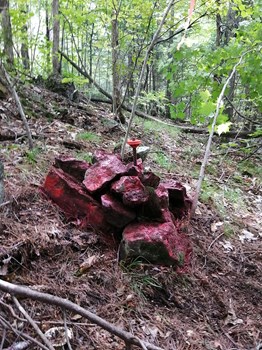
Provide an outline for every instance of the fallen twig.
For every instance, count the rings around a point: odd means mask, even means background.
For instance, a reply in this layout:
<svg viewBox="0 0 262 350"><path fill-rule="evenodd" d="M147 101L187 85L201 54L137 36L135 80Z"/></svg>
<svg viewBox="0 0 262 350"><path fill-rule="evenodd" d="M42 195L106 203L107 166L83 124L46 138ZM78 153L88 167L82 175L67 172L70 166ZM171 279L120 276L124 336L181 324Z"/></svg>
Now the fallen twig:
<svg viewBox="0 0 262 350"><path fill-rule="evenodd" d="M25 317L31 325L42 340L50 350L55 350L53 346L40 329L35 322L26 311L19 302L16 297L13 296L13 300L15 304L18 309Z"/></svg>
<svg viewBox="0 0 262 350"><path fill-rule="evenodd" d="M6 328L4 328L2 336L2 338L0 346L0 350L4 349L3 348L6 335Z"/></svg>
<svg viewBox="0 0 262 350"><path fill-rule="evenodd" d="M8 88L13 97L15 101L20 115L24 125L28 139L29 149L32 149L33 147L33 141L31 133L25 114L21 103L15 88L12 83L10 77L3 64L1 64L1 68L4 76L8 85Z"/></svg>
<svg viewBox="0 0 262 350"><path fill-rule="evenodd" d="M68 335L68 330L66 317L66 313L65 311L63 312L64 322L65 334L67 346L68 346L69 350L73 350L72 349Z"/></svg>
<svg viewBox="0 0 262 350"><path fill-rule="evenodd" d="M207 250L208 252L210 250L213 245L218 239L224 235L224 232L223 232L217 236L210 244Z"/></svg>
<svg viewBox="0 0 262 350"><path fill-rule="evenodd" d="M5 206L11 203L11 201L7 201L5 202L1 204L0 203L0 208Z"/></svg>
<svg viewBox="0 0 262 350"><path fill-rule="evenodd" d="M19 341L21 342L17 342L11 345L11 347L9 347L6 349L3 350L24 350L28 348L30 346L31 342L32 341Z"/></svg>
<svg viewBox="0 0 262 350"><path fill-rule="evenodd" d="M21 286L10 283L0 279L0 290L12 294L10 295L20 296L28 298L53 305L59 306L63 309L67 309L76 313L86 318L97 325L106 330L110 333L115 335L122 339L125 343L129 343L137 346L143 348L141 340L132 334L126 331L119 328L102 318L78 305L66 299L61 298L50 294L38 292L26 287ZM152 344L147 342L143 342L143 345L146 346L147 350L163 350L163 348L158 347Z"/></svg>
<svg viewBox="0 0 262 350"><path fill-rule="evenodd" d="M14 327L6 320L4 319L0 316L0 325L1 323L3 327L6 328L8 327L10 329L19 337L19 336L34 343L40 347L40 349L46 350L50 350L48 348L35 339L28 335L18 330Z"/></svg>
<svg viewBox="0 0 262 350"><path fill-rule="evenodd" d="M21 322L26 322L27 320L22 318L17 315L11 306L12 305L9 305L0 300L0 305L1 305L9 310L12 316L17 320ZM0 349L1 350L1 347Z"/></svg>

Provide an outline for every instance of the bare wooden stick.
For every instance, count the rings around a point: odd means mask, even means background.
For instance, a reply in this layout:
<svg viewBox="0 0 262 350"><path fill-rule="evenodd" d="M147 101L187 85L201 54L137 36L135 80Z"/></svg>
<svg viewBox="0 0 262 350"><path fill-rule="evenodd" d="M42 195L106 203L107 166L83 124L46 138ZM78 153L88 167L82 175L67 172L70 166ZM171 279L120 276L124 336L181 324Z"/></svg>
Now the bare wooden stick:
<svg viewBox="0 0 262 350"><path fill-rule="evenodd" d="M13 296L13 300L15 304L18 309L24 316L35 330L36 332L42 340L50 350L55 350L53 346L40 329L35 322L26 311L19 302L16 297Z"/></svg>
<svg viewBox="0 0 262 350"><path fill-rule="evenodd" d="M198 181L196 191L193 202L191 212L191 217L194 217L196 208L197 206L200 193L202 184L205 174L205 169L209 158L212 141L215 130L216 123L219 113L221 105L227 86L234 75L236 71L236 68L240 65L242 61L244 56L249 52L252 50L249 50L242 54L239 60L235 65L232 70L231 73L225 83L218 98L216 106L216 111L214 116L212 125L210 133L206 147L204 158L201 167Z"/></svg>
<svg viewBox="0 0 262 350"><path fill-rule="evenodd" d="M67 345L69 349L69 350L73 350L71 346L68 334L68 329L67 324L66 313L64 309L63 314L64 322L65 334Z"/></svg>
<svg viewBox="0 0 262 350"><path fill-rule="evenodd" d="M15 88L12 83L10 77L3 64L2 62L0 66L8 85L8 88L13 97L15 101L22 120L25 128L28 139L29 150L33 148L33 141L31 133L25 114L21 103Z"/></svg>
<svg viewBox="0 0 262 350"><path fill-rule="evenodd" d="M127 343L135 345L143 349L140 339L129 332L126 331L119 328L93 313L74 303L66 299L61 298L50 294L38 292L27 287L16 285L5 281L0 279L0 290L12 294L10 295L20 296L28 298L53 305L59 306L63 309L67 309L76 313L86 318L97 325L106 330L110 333L117 336ZM163 350L163 348L158 347L152 344L147 342L143 342L143 345L146 346L147 350Z"/></svg>
<svg viewBox="0 0 262 350"><path fill-rule="evenodd" d="M13 331L16 335L28 340L34 343L40 347L40 349L49 350L48 348L35 339L28 335L18 330L14 327L6 320L4 319L0 316L0 324L2 324L2 326L6 328L7 327Z"/></svg>
<svg viewBox="0 0 262 350"><path fill-rule="evenodd" d="M28 341L22 341L13 343L11 346L4 350L24 350L28 348L31 344L31 341L27 340Z"/></svg>
<svg viewBox="0 0 262 350"><path fill-rule="evenodd" d="M4 349L3 348L6 336L6 328L4 328L3 331L2 338L0 346L0 350Z"/></svg>

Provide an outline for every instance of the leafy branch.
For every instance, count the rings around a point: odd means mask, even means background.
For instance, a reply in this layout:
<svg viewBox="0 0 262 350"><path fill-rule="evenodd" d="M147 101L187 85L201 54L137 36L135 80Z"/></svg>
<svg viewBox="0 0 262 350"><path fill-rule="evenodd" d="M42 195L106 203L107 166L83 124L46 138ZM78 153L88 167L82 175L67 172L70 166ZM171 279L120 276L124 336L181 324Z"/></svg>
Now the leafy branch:
<svg viewBox="0 0 262 350"><path fill-rule="evenodd" d="M215 132L215 130L216 124L220 109L226 89L228 85L235 73L237 68L242 62L243 59L245 55L254 50L248 50L242 54L239 60L234 66L222 89L217 101L216 107L216 111L213 120L210 133L206 147L205 153L201 167L195 195L194 198L191 211L191 217L194 217L196 208L197 208L198 201L200 194L202 183L204 179L206 166L208 162L213 136Z"/></svg>

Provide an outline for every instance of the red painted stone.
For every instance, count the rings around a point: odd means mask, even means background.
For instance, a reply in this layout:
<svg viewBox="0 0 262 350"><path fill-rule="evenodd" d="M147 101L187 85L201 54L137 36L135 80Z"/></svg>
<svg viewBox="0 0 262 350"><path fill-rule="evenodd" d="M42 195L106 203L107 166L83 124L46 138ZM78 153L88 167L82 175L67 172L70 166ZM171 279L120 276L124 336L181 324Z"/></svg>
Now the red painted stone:
<svg viewBox="0 0 262 350"><path fill-rule="evenodd" d="M103 189L112 181L118 176L120 176L126 172L127 168L116 155L112 154L105 154L99 161L88 168L86 172L85 179L83 183L86 189L92 194L99 191Z"/></svg>
<svg viewBox="0 0 262 350"><path fill-rule="evenodd" d="M87 163L87 162L68 157L57 157L55 160L55 167L61 169L66 173L70 175L75 178L81 182L84 180L86 171L91 165L92 164Z"/></svg>
<svg viewBox="0 0 262 350"><path fill-rule="evenodd" d="M151 219L153 221L162 221L162 213L160 201L156 193L154 188L152 187L147 186L146 189L148 193L149 196L147 201L142 205L138 208L137 213L139 217Z"/></svg>
<svg viewBox="0 0 262 350"><path fill-rule="evenodd" d="M76 219L80 227L90 227L96 230L107 232L110 228L107 222L106 222L104 213L99 203L94 200L91 196L87 194L83 186L74 180L71 176L67 176L61 169L51 168L45 180L43 187L43 192L59 206L63 211L68 219Z"/></svg>
<svg viewBox="0 0 262 350"><path fill-rule="evenodd" d="M184 266L190 262L191 248L188 239L183 235L178 234L173 222L169 221L164 223L143 222L130 224L123 230L123 237L121 245L120 256L121 260L131 260L137 258L142 258L150 263L154 263L168 265Z"/></svg>
<svg viewBox="0 0 262 350"><path fill-rule="evenodd" d="M150 171L149 172L145 172L141 178L141 181L144 186L149 186L155 188L157 188L159 184L160 180L159 176Z"/></svg>
<svg viewBox="0 0 262 350"><path fill-rule="evenodd" d="M74 220L81 228L92 228L97 231L103 233L113 232L118 233L123 230L123 237L120 252L120 258L128 260L141 257L152 263L178 266L177 272L182 270L181 266L188 266L191 253L189 242L185 235L188 225L188 214L192 203L186 192L185 187L179 182L171 180L159 184L159 177L151 172L143 173L143 163L139 159L137 167L132 164L125 166L118 156L100 150L95 153L95 164L91 165L85 162L78 161L72 158L61 157L56 159L55 166L51 168L45 180L43 190L63 211L68 219ZM85 181L81 180L86 172ZM101 198L101 205L96 199Z"/></svg>
<svg viewBox="0 0 262 350"><path fill-rule="evenodd" d="M185 187L179 182L174 180L170 180L162 183L167 190L168 190L169 198L169 208L175 217L176 218L181 218L186 215L187 215L191 205L191 200L187 195Z"/></svg>
<svg viewBox="0 0 262 350"><path fill-rule="evenodd" d="M124 207L122 203L119 201L113 196L109 194L106 194L101 196L101 201L103 209L104 207L107 222L118 228L122 228L124 227L136 218L136 216L135 212L134 212L129 209Z"/></svg>
<svg viewBox="0 0 262 350"><path fill-rule="evenodd" d="M112 184L111 188L112 192L113 192L122 196L123 203L128 206L133 207L138 206L148 201L149 197L148 191L146 189L143 185L140 180L137 176L122 176L119 180Z"/></svg>
<svg viewBox="0 0 262 350"><path fill-rule="evenodd" d="M161 183L160 183L155 191L157 196L158 196L161 208L168 208L169 206L169 196L168 189Z"/></svg>
<svg viewBox="0 0 262 350"><path fill-rule="evenodd" d="M109 152L103 149L97 149L96 151L95 149L92 159L92 163L95 163L100 161L104 159L110 157L108 156L112 156L112 153ZM117 159L121 160L121 156L117 154L114 154L114 155Z"/></svg>
<svg viewBox="0 0 262 350"><path fill-rule="evenodd" d="M127 164L127 171L126 175L129 176L137 176L142 177L143 175L143 163L141 158L138 158L137 161L137 165L135 166L133 162Z"/></svg>

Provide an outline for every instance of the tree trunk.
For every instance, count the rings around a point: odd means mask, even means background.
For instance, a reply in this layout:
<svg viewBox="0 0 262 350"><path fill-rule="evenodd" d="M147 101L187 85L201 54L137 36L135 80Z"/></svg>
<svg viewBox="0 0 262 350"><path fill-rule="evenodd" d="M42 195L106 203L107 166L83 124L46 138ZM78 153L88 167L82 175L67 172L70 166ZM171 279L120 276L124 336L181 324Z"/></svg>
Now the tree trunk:
<svg viewBox="0 0 262 350"><path fill-rule="evenodd" d="M112 19L112 79L113 87L112 85L113 95L113 112L123 125L125 123L125 119L122 113L121 108L121 91L120 87L119 60L119 39L118 24L117 15L116 13L116 18Z"/></svg>
<svg viewBox="0 0 262 350"><path fill-rule="evenodd" d="M234 35L234 29L239 27L239 18L236 13L232 8L232 3L230 3L228 11L226 16L223 20L219 12L216 17L216 24L217 28L216 45L219 46L224 46L228 45L230 40ZM229 86L229 91L226 97L228 101L226 104L225 113L228 117L231 121L234 113L234 110L230 102L233 102L234 97L235 93L235 88L236 76L234 75L230 81ZM216 76L217 81L221 83L221 78Z"/></svg>
<svg viewBox="0 0 262 350"><path fill-rule="evenodd" d="M48 4L48 0L46 0L45 5L45 26L46 34L45 32L46 42L46 48L47 50L46 59L48 70L51 65L51 63L50 50L49 45L51 41L50 40L50 26L49 15Z"/></svg>
<svg viewBox="0 0 262 350"><path fill-rule="evenodd" d="M166 98L169 103L166 103L165 108L165 113L167 118L171 118L170 108L169 104L173 104L175 102L170 88L171 83L171 79L167 78L166 81ZM168 54L168 60L172 58L172 54L170 50L171 47L173 43L173 40L168 42L168 47L169 51ZM174 6L173 6L170 12L172 20L173 20L175 15ZM172 28L169 32L169 37L172 38L173 38L174 34L174 29ZM169 75L171 72L171 68L169 65L168 71Z"/></svg>
<svg viewBox="0 0 262 350"><path fill-rule="evenodd" d="M90 36L89 45L89 73L91 77L93 74L93 45L94 29L94 24L92 24L91 32Z"/></svg>
<svg viewBox="0 0 262 350"><path fill-rule="evenodd" d="M9 11L9 0L3 0L2 21L3 42L4 50L4 55L5 55L8 66L12 68L14 64L14 57L13 44L12 33L12 29Z"/></svg>
<svg viewBox="0 0 262 350"><path fill-rule="evenodd" d="M53 38L52 57L52 61L53 75L55 76L59 76L61 72L61 68L60 65L58 52L59 50L60 27L59 12L59 0L53 0L52 4L53 24Z"/></svg>
<svg viewBox="0 0 262 350"><path fill-rule="evenodd" d="M25 24L22 29L23 34L23 38L21 46L21 51L22 63L25 70L30 70L30 61L29 57L28 40L28 28L27 24ZM25 15L25 17L28 13L28 7L26 4L25 6L21 8L21 13Z"/></svg>
<svg viewBox="0 0 262 350"><path fill-rule="evenodd" d="M4 189L4 168L3 164L0 159L0 203L1 205L4 201L5 194Z"/></svg>

